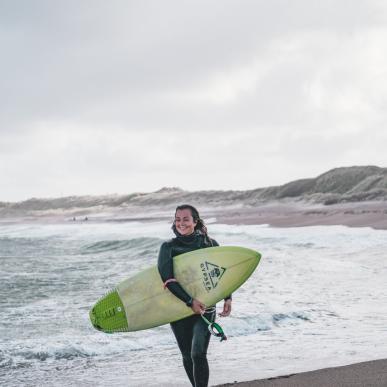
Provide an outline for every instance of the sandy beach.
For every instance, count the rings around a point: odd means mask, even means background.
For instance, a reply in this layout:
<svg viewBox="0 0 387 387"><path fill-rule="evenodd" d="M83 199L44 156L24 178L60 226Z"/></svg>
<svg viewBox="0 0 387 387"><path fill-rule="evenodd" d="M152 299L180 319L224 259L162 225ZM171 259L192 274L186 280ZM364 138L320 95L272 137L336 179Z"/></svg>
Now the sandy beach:
<svg viewBox="0 0 387 387"><path fill-rule="evenodd" d="M207 224L216 223L234 225L268 225L272 227L299 227L325 225L342 225L350 227L368 227L383 230L387 230L387 201L370 201L366 202L343 203L332 205L313 204L302 202L273 202L249 207L245 206L238 208L230 206L201 209L202 216ZM118 209L109 207L102 209L90 208L77 211L73 210L53 211L33 211L11 214L3 214L0 220L1 224L26 223L66 223L74 221L82 222L86 220L90 222L143 222L170 221L174 208L167 209L151 208L148 213L140 209Z"/></svg>
<svg viewBox="0 0 387 387"><path fill-rule="evenodd" d="M233 224L267 224L273 227L297 227L321 225L343 225L351 227L370 227L376 229L387 229L387 202L381 201L376 202L367 202L345 203L330 205L313 205L302 203L274 203L248 208L234 209L236 210L226 209L212 213L218 223Z"/></svg>
<svg viewBox="0 0 387 387"><path fill-rule="evenodd" d="M330 368L296 374L282 376L266 379L236 383L238 382L219 385L218 387L234 386L247 387L387 387L387 361L386 359L372 361L359 363L340 367Z"/></svg>

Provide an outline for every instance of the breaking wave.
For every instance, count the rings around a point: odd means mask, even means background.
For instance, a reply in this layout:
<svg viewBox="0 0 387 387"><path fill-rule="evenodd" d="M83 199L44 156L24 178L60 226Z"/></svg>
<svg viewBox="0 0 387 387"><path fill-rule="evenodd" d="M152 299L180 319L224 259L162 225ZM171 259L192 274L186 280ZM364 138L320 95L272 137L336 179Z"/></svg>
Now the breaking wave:
<svg viewBox="0 0 387 387"><path fill-rule="evenodd" d="M115 240L104 240L83 246L80 253L84 255L89 254L93 254L104 253L110 251L121 251L130 250L134 248L137 250L150 249L158 248L160 244L160 240L155 238L133 238L135 239Z"/></svg>

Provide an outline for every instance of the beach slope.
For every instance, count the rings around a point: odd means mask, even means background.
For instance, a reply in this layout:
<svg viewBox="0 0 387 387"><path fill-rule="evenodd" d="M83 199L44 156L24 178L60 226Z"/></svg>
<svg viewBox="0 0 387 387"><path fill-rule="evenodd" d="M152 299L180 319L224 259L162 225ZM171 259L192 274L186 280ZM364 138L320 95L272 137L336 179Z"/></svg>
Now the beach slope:
<svg viewBox="0 0 387 387"><path fill-rule="evenodd" d="M364 362L350 365L332 368L322 369L314 371L276 377L267 379L244 382L219 385L218 387L234 386L243 387L387 387L387 359Z"/></svg>

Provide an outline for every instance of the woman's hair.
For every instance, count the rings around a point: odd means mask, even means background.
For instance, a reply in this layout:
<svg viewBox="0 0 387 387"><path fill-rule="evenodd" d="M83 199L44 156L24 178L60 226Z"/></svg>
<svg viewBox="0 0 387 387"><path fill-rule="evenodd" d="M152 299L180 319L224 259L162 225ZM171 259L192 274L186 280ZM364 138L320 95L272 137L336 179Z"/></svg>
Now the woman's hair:
<svg viewBox="0 0 387 387"><path fill-rule="evenodd" d="M204 222L200 217L199 213L197 209L191 205L185 204L178 206L175 211L175 217L178 210L182 210L189 209L193 218L193 221L197 223L194 229L196 232L196 230L200 231L200 233L204 235L205 239L205 240L208 244L212 245L212 243L211 239L208 234L207 227L206 227ZM179 235L175 225L175 221L174 220L172 227L172 229L175 234L175 235Z"/></svg>

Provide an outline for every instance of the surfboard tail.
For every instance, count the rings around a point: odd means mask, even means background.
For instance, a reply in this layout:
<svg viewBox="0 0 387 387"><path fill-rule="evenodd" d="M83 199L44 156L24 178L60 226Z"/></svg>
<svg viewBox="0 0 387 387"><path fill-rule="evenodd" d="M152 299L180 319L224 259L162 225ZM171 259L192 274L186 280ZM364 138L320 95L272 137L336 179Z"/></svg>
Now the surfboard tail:
<svg viewBox="0 0 387 387"><path fill-rule="evenodd" d="M123 332L128 330L127 320L124 307L116 289L114 289L98 301L90 311L89 315L91 322L95 329L102 331L106 333Z"/></svg>

